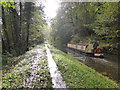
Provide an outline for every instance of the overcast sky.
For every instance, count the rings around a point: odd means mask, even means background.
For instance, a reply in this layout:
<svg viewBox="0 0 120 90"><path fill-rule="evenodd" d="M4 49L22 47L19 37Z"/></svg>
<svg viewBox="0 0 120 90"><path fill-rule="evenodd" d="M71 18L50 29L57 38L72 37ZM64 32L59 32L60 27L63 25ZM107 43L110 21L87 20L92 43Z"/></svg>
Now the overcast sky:
<svg viewBox="0 0 120 90"><path fill-rule="evenodd" d="M46 0L45 6L44 10L47 17L50 18L54 18L56 16L56 12L59 6L58 0Z"/></svg>

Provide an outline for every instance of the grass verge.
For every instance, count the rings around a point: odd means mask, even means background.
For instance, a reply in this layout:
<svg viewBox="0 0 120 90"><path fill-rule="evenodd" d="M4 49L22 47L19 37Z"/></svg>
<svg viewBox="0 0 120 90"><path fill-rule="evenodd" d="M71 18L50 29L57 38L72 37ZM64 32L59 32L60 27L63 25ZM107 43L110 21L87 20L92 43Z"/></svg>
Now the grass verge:
<svg viewBox="0 0 120 90"><path fill-rule="evenodd" d="M63 79L65 82L67 86L67 87L72 88L117 88L120 86L115 82L113 81L108 78L97 72L93 69L89 67L77 60L61 51L51 46L49 46L50 49L52 53L53 57L53 58L55 61L58 67L62 74L63 78Z"/></svg>

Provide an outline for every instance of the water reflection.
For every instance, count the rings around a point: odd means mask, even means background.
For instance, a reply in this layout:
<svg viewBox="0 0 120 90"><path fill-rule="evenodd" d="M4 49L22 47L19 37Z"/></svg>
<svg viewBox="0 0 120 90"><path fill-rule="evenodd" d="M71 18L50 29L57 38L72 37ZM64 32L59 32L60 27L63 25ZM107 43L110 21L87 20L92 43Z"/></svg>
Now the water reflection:
<svg viewBox="0 0 120 90"><path fill-rule="evenodd" d="M119 81L118 74L119 76L118 72L119 74L118 69L118 61L117 57L113 56L115 57L111 56L113 57L109 56L107 56L107 54L105 58L99 58L89 57L75 53L74 54L72 53L68 53L70 54L74 55L72 56L79 60L83 63L92 68L104 75L109 77L109 78L114 80Z"/></svg>

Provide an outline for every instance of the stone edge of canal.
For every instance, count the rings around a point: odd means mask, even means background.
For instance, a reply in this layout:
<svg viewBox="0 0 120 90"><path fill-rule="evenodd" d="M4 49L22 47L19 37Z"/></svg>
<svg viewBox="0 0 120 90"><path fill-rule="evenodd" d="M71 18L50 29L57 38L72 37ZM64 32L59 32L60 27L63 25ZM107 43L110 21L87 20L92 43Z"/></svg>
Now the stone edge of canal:
<svg viewBox="0 0 120 90"><path fill-rule="evenodd" d="M52 77L53 88L66 88L66 85L63 81L63 77L62 79L61 73L58 69L58 68L55 62L52 57L52 55L49 49L46 44L45 44L47 56L48 58L48 64L50 71L51 79Z"/></svg>
<svg viewBox="0 0 120 90"><path fill-rule="evenodd" d="M63 80L65 80L66 85L71 88L87 88L87 87L89 88L90 86L91 88L93 87L94 88L119 88L119 84L118 84L114 81L108 78L97 72L93 69L80 62L72 57L59 50L55 48L50 45L49 47L48 45L49 48L52 52L53 58L58 66L58 67L62 74L63 78ZM74 73L71 73L73 69L74 71L75 69L76 74L74 76ZM77 82L75 85L74 81L77 80L78 83L79 81L78 85ZM83 78L82 76L85 75L84 78L85 79L80 79L80 77ZM85 82L86 83L82 83L81 80ZM90 79L87 77L89 76L91 77ZM74 79L76 80L73 80L72 78L75 77ZM65 66L66 67L67 70L65 70ZM93 86L91 87L91 85L93 84ZM67 68L69 68L69 70L68 70ZM71 67L72 70L70 70ZM63 68L64 66L64 70ZM89 79L90 81L88 81ZM87 81L89 82L86 82ZM97 82L94 82L95 81Z"/></svg>

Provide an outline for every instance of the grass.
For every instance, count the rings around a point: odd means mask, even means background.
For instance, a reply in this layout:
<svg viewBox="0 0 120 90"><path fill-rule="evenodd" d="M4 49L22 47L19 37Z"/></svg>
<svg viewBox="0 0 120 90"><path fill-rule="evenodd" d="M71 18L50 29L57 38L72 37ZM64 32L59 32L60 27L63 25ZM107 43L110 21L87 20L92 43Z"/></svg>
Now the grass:
<svg viewBox="0 0 120 90"><path fill-rule="evenodd" d="M79 61L68 55L59 50L54 48L54 47L49 46L49 47L51 50L53 57L53 58L55 61L58 67L62 74L63 78L63 79L65 82L67 86L67 87L72 88L117 88L119 87L117 83L116 85L116 82L113 81L108 78L97 72L93 69L87 66Z"/></svg>

